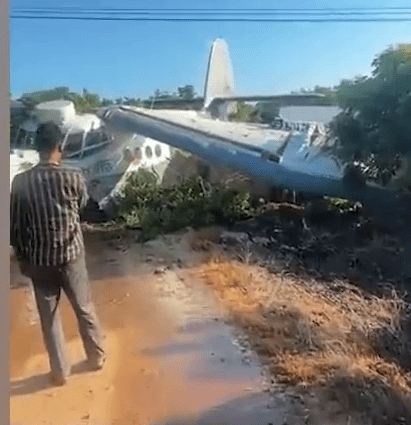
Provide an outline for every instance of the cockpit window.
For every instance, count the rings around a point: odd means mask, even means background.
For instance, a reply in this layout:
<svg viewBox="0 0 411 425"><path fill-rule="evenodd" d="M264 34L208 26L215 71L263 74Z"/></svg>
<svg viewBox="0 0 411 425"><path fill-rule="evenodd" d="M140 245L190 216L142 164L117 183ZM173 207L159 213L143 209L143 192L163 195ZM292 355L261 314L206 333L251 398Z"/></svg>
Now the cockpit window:
<svg viewBox="0 0 411 425"><path fill-rule="evenodd" d="M81 156L83 139L83 132L77 132L79 133L75 133L69 134L69 135L64 147L64 151L66 156L71 159L79 158Z"/></svg>
<svg viewBox="0 0 411 425"><path fill-rule="evenodd" d="M16 137L19 129L16 125L11 124L10 127L10 144L14 146L16 141Z"/></svg>
<svg viewBox="0 0 411 425"><path fill-rule="evenodd" d="M101 151L107 147L109 143L110 139L106 133L98 130L93 130L88 133L86 137L85 146L83 154L83 157L87 157L95 154Z"/></svg>
<svg viewBox="0 0 411 425"><path fill-rule="evenodd" d="M15 147L20 148L24 147L25 143L25 138L26 140L27 133L25 130L21 129L20 130L17 135L17 137L15 140Z"/></svg>
<svg viewBox="0 0 411 425"><path fill-rule="evenodd" d="M86 136L85 147L89 147L100 143L102 142L102 136L100 132L93 130L95 131L90 131Z"/></svg>
<svg viewBox="0 0 411 425"><path fill-rule="evenodd" d="M32 148L36 145L35 144L36 133L32 132L28 132L22 128L18 129L15 129L11 135L10 134L11 145L16 148Z"/></svg>
<svg viewBox="0 0 411 425"><path fill-rule="evenodd" d="M95 154L107 148L107 144L98 144L100 145L96 145L84 150L83 157L87 157Z"/></svg>
<svg viewBox="0 0 411 425"><path fill-rule="evenodd" d="M36 147L35 146L36 133L32 132L29 132L26 141L26 146L32 148Z"/></svg>

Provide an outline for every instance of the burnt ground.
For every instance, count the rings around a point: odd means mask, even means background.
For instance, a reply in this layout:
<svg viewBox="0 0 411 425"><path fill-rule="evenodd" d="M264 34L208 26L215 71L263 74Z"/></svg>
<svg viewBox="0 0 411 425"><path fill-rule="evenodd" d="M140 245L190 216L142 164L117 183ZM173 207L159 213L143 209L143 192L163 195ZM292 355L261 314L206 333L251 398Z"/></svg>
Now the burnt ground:
<svg viewBox="0 0 411 425"><path fill-rule="evenodd" d="M235 253L239 259L249 259L279 273L292 273L303 276L308 276L331 282L337 279L346 280L374 293L394 290L410 300L408 293L411 289L411 278L410 255L411 231L408 221L404 219L389 223L384 223L360 211L338 212L329 210L322 200L307 206L288 203L269 203L263 207L261 215L256 219L231 225L219 241L223 248Z"/></svg>
<svg viewBox="0 0 411 425"><path fill-rule="evenodd" d="M273 202L265 205L259 218L232 225L220 233L198 234L194 249L212 252L211 263L203 268L207 284L214 289L221 301L231 312L233 319L248 335L253 347L268 366L275 382L300 389L304 406L309 407L311 424L319 411L326 410L335 420L339 413L343 423L391 424L396 423L411 424L411 316L409 244L411 239L407 218L389 223L384 223L360 210L343 213L329 210L321 200L308 206ZM385 327L380 320L384 316L389 323Z"/></svg>

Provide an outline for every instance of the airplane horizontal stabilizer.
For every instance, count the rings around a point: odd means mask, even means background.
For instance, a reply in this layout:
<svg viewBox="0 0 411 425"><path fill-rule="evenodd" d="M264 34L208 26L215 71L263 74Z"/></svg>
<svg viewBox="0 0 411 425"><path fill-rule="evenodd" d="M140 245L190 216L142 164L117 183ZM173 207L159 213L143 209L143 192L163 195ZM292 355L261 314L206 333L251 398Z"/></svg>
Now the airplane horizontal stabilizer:
<svg viewBox="0 0 411 425"><path fill-rule="evenodd" d="M284 102L290 102L297 101L310 100L324 98L325 96L321 94L317 94L313 93L314 94L296 94L274 95L259 95L243 96L215 97L212 101L218 101L222 102L231 101L243 102L250 101L262 101L273 102L277 101Z"/></svg>

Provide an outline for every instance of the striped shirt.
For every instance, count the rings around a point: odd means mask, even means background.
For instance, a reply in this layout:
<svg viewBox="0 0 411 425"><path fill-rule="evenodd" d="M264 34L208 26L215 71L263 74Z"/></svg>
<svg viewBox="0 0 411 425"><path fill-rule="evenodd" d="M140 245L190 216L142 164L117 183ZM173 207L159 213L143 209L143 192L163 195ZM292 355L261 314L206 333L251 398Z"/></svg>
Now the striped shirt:
<svg viewBox="0 0 411 425"><path fill-rule="evenodd" d="M18 258L36 266L59 266L75 260L84 250L84 242L80 224L80 211L87 205L88 197L85 181L80 171L58 165L40 163L31 169L15 176L12 185L11 194L10 233L11 243Z"/></svg>

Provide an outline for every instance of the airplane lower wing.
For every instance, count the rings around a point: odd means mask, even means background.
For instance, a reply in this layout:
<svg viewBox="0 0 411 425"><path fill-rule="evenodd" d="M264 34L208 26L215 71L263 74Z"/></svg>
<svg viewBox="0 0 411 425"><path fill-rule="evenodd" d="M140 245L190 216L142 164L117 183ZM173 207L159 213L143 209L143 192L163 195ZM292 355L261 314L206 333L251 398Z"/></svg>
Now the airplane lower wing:
<svg viewBox="0 0 411 425"><path fill-rule="evenodd" d="M380 213L381 217L392 221L392 212L396 199L396 195L393 191L369 184L362 188L347 184L341 175L333 176L316 172L315 166L303 172L281 164L281 159L275 154L275 150L268 150L261 147L253 137L231 133L227 128L223 131L217 127L226 124L210 120L207 126L198 114L185 114L180 111L150 111L138 108L116 106L109 108L100 113L100 117L106 124L108 128L134 133L157 140L179 149L186 151L214 164L225 166L248 175L256 181L304 193L309 193L322 196L338 197L356 200L375 209ZM278 136L275 141L277 150L285 143L303 142L304 136L298 133L288 132L281 133L270 130ZM256 131L255 135L259 135L261 143L261 132Z"/></svg>

